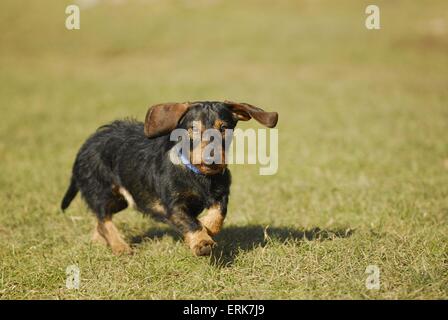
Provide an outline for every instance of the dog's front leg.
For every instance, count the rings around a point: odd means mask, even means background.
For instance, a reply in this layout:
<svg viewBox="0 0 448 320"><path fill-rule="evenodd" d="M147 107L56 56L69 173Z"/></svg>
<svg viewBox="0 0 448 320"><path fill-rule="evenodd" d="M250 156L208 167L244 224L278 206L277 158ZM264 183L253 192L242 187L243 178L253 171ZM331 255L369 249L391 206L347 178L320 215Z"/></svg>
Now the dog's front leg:
<svg viewBox="0 0 448 320"><path fill-rule="evenodd" d="M215 244L215 243L208 233L206 228L202 226L201 222L196 218L188 214L185 210L180 207L176 207L169 211L171 211L169 215L169 221L183 234L185 241L195 255L199 256L210 255L212 248Z"/></svg>
<svg viewBox="0 0 448 320"><path fill-rule="evenodd" d="M227 210L227 198L223 201L215 204L211 206L208 210L207 214L203 216L199 219L202 224L208 231L209 235L213 236L219 233L222 229Z"/></svg>

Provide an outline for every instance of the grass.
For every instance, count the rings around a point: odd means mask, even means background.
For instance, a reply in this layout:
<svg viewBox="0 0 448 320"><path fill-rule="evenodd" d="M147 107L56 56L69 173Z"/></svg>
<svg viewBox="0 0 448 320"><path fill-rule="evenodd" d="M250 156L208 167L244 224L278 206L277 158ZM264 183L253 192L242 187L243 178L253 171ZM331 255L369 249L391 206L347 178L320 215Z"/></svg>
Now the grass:
<svg viewBox="0 0 448 320"><path fill-rule="evenodd" d="M2 0L0 15L0 101L1 109L0 146L0 299L182 299L259 299L448 299L448 39L448 7L446 1L375 1L381 10L381 30L369 31L364 27L366 1L179 1L127 1L121 3L105 1L81 12L81 30L69 31L64 28L65 8L71 1L29 1ZM279 112L279 172L273 176L258 176L258 166L233 165L232 193L226 227L217 238L219 246L211 258L196 258L170 229L129 210L117 215L117 225L137 251L132 257L115 257L108 249L89 243L94 219L78 197L64 215L57 208L67 186L74 156L84 139L99 126L114 119L132 116L143 119L147 106L160 102L211 99L245 101ZM81 270L80 290L67 290L65 269L75 263ZM379 266L381 289L369 291L365 285L367 265ZM243 128L259 125L245 122Z"/></svg>

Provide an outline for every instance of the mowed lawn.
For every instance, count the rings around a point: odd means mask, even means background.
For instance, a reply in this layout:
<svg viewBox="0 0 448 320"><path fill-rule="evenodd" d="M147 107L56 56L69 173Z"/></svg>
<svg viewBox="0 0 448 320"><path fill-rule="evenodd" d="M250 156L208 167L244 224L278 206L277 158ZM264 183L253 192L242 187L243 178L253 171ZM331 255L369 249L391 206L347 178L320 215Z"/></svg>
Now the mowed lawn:
<svg viewBox="0 0 448 320"><path fill-rule="evenodd" d="M272 299L447 299L448 295L448 5L447 1L375 1L381 10L381 30L365 29L365 8L372 1L218 1L161 1L105 1L81 10L81 30L65 30L65 8L71 1L31 1L1 0L0 9L0 299L221 299L225 298ZM135 250L134 256L113 256L109 250L90 242L95 219L78 196L64 215L58 208L69 181L73 161L80 145L97 127L115 119L130 117L143 119L149 105L169 101L228 99L248 102L279 113L279 172L274 176L259 176L257 165L232 165L233 182L228 217L212 257L195 258L174 231L129 209L116 216L117 225ZM80 267L80 289L66 289L66 268L71 265ZM370 290L365 286L368 265L377 266L380 272L380 290ZM258 123L242 123L241 128L262 128Z"/></svg>

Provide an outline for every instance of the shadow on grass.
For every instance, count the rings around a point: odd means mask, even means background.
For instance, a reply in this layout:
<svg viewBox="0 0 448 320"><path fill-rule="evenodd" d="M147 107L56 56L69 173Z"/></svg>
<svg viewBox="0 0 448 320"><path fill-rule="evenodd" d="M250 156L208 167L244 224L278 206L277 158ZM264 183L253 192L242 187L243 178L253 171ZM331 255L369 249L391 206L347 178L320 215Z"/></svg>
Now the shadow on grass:
<svg viewBox="0 0 448 320"><path fill-rule="evenodd" d="M144 233L144 234L132 237L131 240L131 244L135 245L140 243L146 240L152 240L159 239L165 236L169 236L173 238L175 241L179 241L183 239L182 238L180 234L174 230L173 229L161 228L152 228L148 230Z"/></svg>
<svg viewBox="0 0 448 320"><path fill-rule="evenodd" d="M232 265L238 254L242 251L250 251L257 247L264 247L270 241L284 242L293 241L319 241L332 240L336 238L345 238L349 237L353 234L354 230L350 229L343 229L329 230L317 228L313 228L308 230L300 230L288 227L264 227L260 225L249 225L247 226L229 226L224 228L214 239L219 245L213 249L212 255L210 260L212 264L218 267L227 267ZM178 233L171 229L154 229L149 230L142 235L132 238L131 242L136 245L147 239L157 239L167 235L172 237L177 241L183 239Z"/></svg>
<svg viewBox="0 0 448 320"><path fill-rule="evenodd" d="M345 238L351 236L354 231L350 229L327 230L323 230L319 228L314 228L307 230L303 230L286 227L265 227L258 225L251 225L247 226L230 226L224 229L216 238L218 245L214 250L211 261L215 265L221 267L231 266L238 254L242 251L248 251L252 250L256 247L263 247L271 241L275 241L283 243L290 241L315 241L332 240L335 238Z"/></svg>

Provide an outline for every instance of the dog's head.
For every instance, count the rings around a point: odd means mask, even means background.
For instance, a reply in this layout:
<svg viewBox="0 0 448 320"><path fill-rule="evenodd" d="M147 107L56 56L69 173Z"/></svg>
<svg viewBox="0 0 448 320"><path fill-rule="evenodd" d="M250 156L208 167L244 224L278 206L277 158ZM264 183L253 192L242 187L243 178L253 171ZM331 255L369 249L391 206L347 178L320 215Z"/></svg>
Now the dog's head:
<svg viewBox="0 0 448 320"><path fill-rule="evenodd" d="M210 175L222 172L226 165L225 160L225 141L228 137L226 129L234 129L238 121L247 121L253 118L260 123L267 127L272 128L276 126L278 119L278 114L275 112L267 112L259 108L246 103L237 103L229 101L219 102L199 101L201 102L171 103L160 104L150 107L146 115L144 130L147 137L150 138L168 134L175 129L185 129L193 143L191 144L192 148L190 153L190 162L198 168L201 173ZM220 135L222 140L219 156L214 155L214 160L211 164L209 159L206 158L202 151L210 141L209 137L204 140L204 133L208 133L211 131ZM200 156L200 161L192 161L196 151ZM194 143L196 137L200 138L201 143Z"/></svg>

